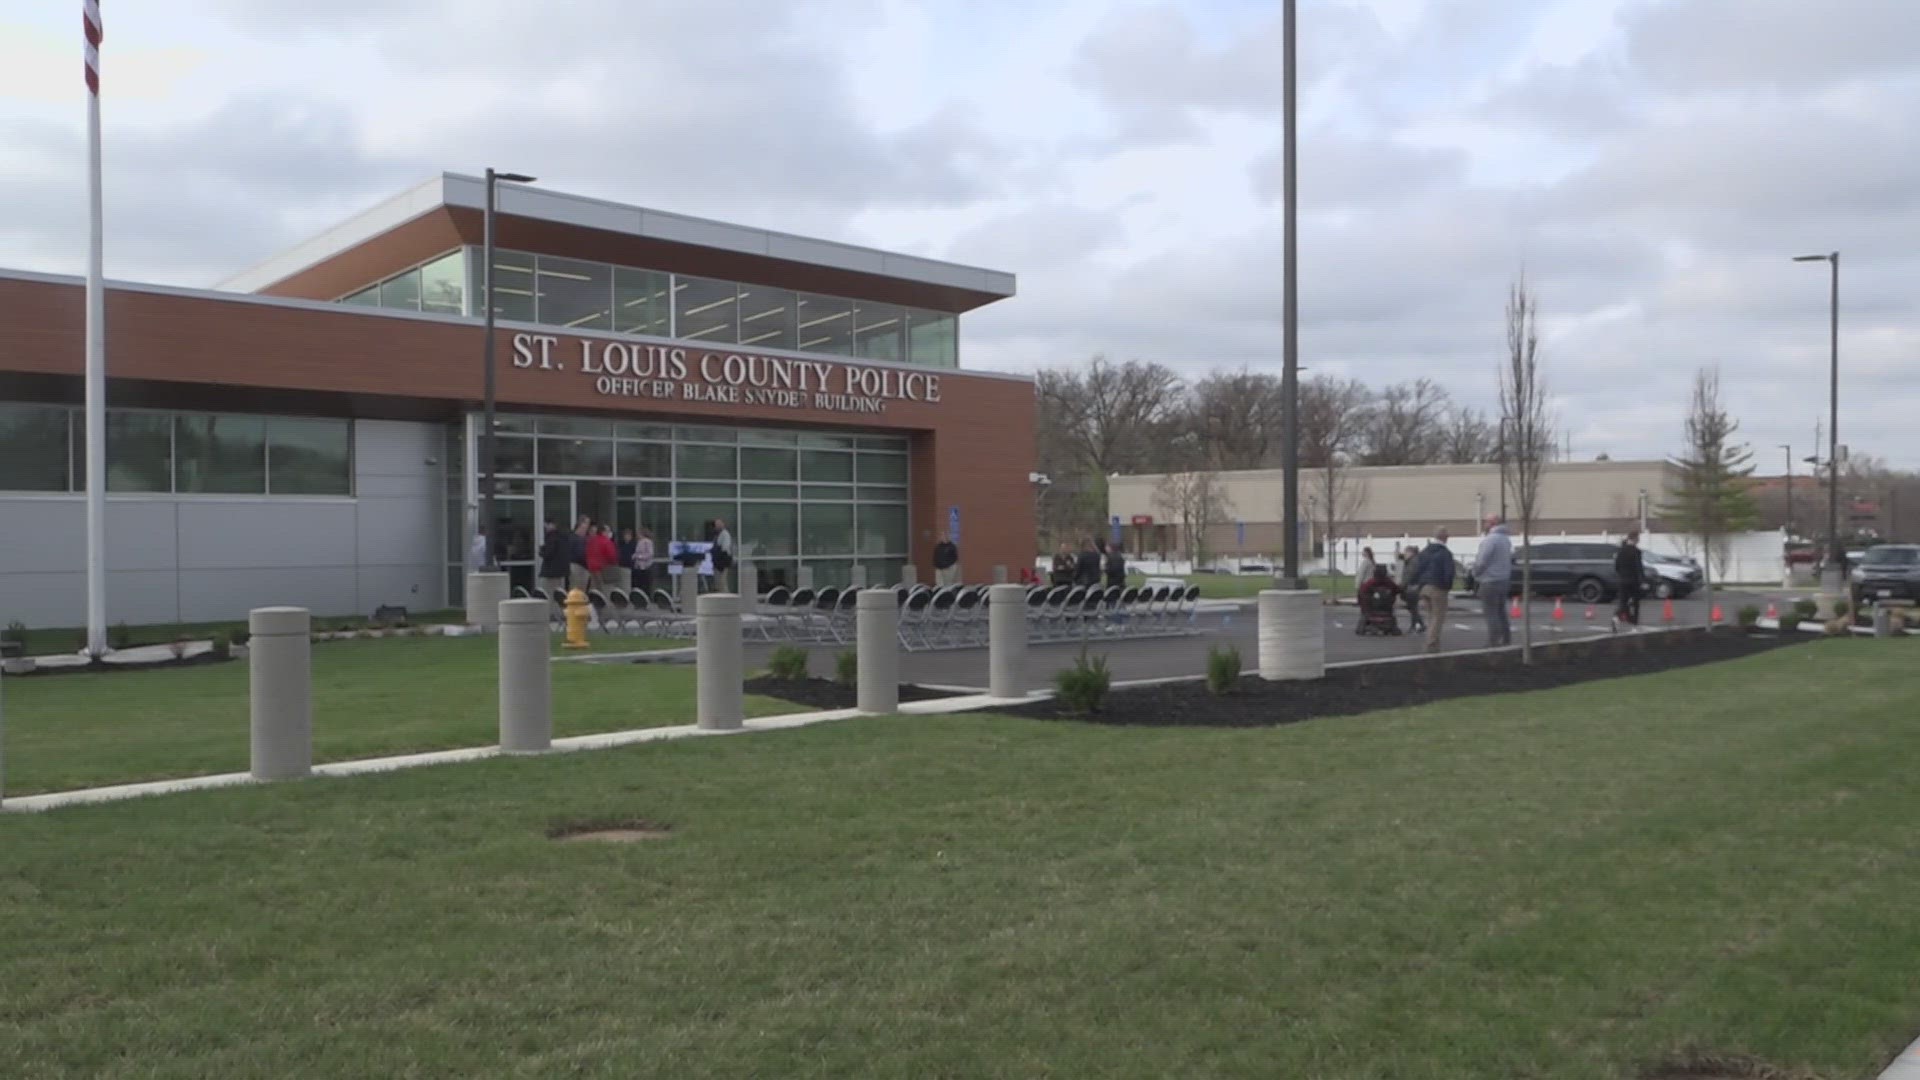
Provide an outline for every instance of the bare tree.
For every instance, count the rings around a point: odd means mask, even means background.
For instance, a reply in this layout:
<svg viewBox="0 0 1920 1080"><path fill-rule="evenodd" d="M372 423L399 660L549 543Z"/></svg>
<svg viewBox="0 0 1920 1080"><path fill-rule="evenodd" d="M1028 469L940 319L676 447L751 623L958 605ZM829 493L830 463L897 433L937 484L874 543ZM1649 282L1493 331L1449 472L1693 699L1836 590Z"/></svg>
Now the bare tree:
<svg viewBox="0 0 1920 1080"><path fill-rule="evenodd" d="M1273 375L1241 371L1212 373L1194 385L1176 422L1196 442L1195 466L1221 470L1258 469L1277 464L1283 427L1281 380Z"/></svg>
<svg viewBox="0 0 1920 1080"><path fill-rule="evenodd" d="M1520 519L1522 551L1529 553L1522 563L1521 596L1528 599L1532 596L1531 530L1537 511L1541 475L1553 452L1554 436L1547 408L1546 388L1538 369L1537 299L1522 276L1511 285L1506 308L1507 357L1499 378L1500 421L1503 444L1501 462L1502 485ZM1522 656L1524 664L1532 661L1531 603L1523 604L1522 625Z"/></svg>
<svg viewBox="0 0 1920 1080"><path fill-rule="evenodd" d="M1114 473L1159 472L1172 465L1167 428L1185 393L1178 375L1161 365L1131 361L1116 365L1099 356L1083 369L1044 369L1036 376L1038 469L1054 480L1039 526L1049 536L1076 536L1097 530L1107 515L1107 478Z"/></svg>
<svg viewBox="0 0 1920 1080"><path fill-rule="evenodd" d="M1680 530L1696 538L1701 548L1705 599L1711 613L1716 566L1724 570L1730 534L1751 528L1758 514L1749 479L1754 471L1749 449L1732 441L1739 427L1720 402L1718 369L1708 368L1696 372L1688 415L1685 423L1686 455L1675 461L1679 477L1661 512Z"/></svg>
<svg viewBox="0 0 1920 1080"><path fill-rule="evenodd" d="M1197 571L1205 555L1206 536L1210 527L1226 520L1233 511L1233 505L1217 475L1209 471L1199 470L1165 474L1156 483L1153 498L1155 505L1178 524L1188 559Z"/></svg>
<svg viewBox="0 0 1920 1080"><path fill-rule="evenodd" d="M1422 377L1412 382L1389 385L1377 395L1359 432L1357 451L1359 464L1374 466L1435 464L1441 458L1445 444L1446 421L1451 409L1450 395L1437 383Z"/></svg>
<svg viewBox="0 0 1920 1080"><path fill-rule="evenodd" d="M1343 527L1351 523L1365 506L1368 494L1365 482L1352 475L1349 463L1343 455L1335 455L1314 469L1311 474L1312 496L1317 508L1324 511L1321 521L1324 525L1325 558L1329 574L1337 575L1334 559L1334 545Z"/></svg>
<svg viewBox="0 0 1920 1080"><path fill-rule="evenodd" d="M1372 392L1359 380L1343 380L1325 376L1314 376L1301 382L1299 389L1300 465L1304 468L1319 468L1334 459L1351 453L1372 402Z"/></svg>
<svg viewBox="0 0 1920 1080"><path fill-rule="evenodd" d="M1440 461L1449 464L1481 464L1497 461L1498 440L1495 426L1478 410L1465 407L1450 409L1442 436Z"/></svg>

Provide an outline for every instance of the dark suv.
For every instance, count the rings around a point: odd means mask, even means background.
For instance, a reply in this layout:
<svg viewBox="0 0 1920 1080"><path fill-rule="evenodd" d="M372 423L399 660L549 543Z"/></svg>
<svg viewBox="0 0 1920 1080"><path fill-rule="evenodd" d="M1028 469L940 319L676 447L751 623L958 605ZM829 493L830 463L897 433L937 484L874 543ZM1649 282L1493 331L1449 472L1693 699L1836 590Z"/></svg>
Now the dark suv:
<svg viewBox="0 0 1920 1080"><path fill-rule="evenodd" d="M1920 545L1880 545L1867 549L1852 570L1851 590L1856 608L1879 601L1896 600L1920 602Z"/></svg>
<svg viewBox="0 0 1920 1080"><path fill-rule="evenodd" d="M1619 592L1619 581L1614 569L1614 559L1618 546L1604 543L1546 542L1532 545L1532 584L1534 594L1540 596L1569 596L1586 603L1597 603L1612 599ZM1516 545L1511 591L1517 595L1522 587L1523 562L1528 554ZM1649 563L1643 567L1643 595L1653 596L1661 580ZM1465 584L1468 591L1476 591L1477 585L1469 572Z"/></svg>

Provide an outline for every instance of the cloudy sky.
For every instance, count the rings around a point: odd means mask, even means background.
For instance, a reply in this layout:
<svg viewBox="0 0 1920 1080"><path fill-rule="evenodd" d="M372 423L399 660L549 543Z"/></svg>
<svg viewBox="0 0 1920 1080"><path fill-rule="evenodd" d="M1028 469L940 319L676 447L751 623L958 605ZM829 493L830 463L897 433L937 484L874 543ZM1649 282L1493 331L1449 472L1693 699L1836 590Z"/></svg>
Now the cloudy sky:
<svg viewBox="0 0 1920 1080"><path fill-rule="evenodd" d="M990 266L1020 274L1020 296L963 321L964 365L1013 370L1080 363L1093 354L1156 360L1196 374L1217 366L1279 366L1279 0L1050 0L326 0L176 0L163 6L106 0L105 90L109 276L205 286L439 169L515 168L564 190ZM1804 456L1826 404L1826 269L1788 256L1842 250L1843 442L1920 468L1920 316L1913 305L1920 267L1920 2L1869 0L1301 0L1302 355L1310 369L1384 382L1427 374L1472 404L1491 406L1506 284L1523 268L1542 298L1547 373L1577 456L1674 453L1691 371L1714 363L1763 467L1777 471L1783 442ZM15 0L0 11L0 266L76 272L85 236L78 0Z"/></svg>

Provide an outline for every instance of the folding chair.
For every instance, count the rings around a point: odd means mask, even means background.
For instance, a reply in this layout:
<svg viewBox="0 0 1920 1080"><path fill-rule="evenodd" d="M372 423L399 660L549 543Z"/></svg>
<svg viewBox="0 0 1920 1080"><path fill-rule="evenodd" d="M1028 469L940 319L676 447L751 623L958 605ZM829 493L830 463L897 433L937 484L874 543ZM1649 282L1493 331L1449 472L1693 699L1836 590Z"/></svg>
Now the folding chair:
<svg viewBox="0 0 1920 1080"><path fill-rule="evenodd" d="M930 645L927 635L927 614L934 594L931 590L921 587L910 590L900 613L899 636L903 647L912 650L924 649Z"/></svg>

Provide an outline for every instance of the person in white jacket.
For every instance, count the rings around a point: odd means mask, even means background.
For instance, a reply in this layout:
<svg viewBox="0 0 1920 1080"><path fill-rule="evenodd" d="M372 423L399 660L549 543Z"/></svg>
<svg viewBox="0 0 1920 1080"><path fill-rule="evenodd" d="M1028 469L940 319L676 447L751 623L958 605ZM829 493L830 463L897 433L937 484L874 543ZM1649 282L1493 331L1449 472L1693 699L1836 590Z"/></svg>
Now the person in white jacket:
<svg viewBox="0 0 1920 1080"><path fill-rule="evenodd" d="M1507 604L1510 597L1513 561L1512 542L1503 517L1493 514L1487 520L1486 532L1479 546L1473 566L1473 574L1487 625L1488 647L1493 648L1512 645L1511 628Z"/></svg>
<svg viewBox="0 0 1920 1080"><path fill-rule="evenodd" d="M489 560L489 541L486 525L478 526L468 552L468 569L475 572L488 569Z"/></svg>

